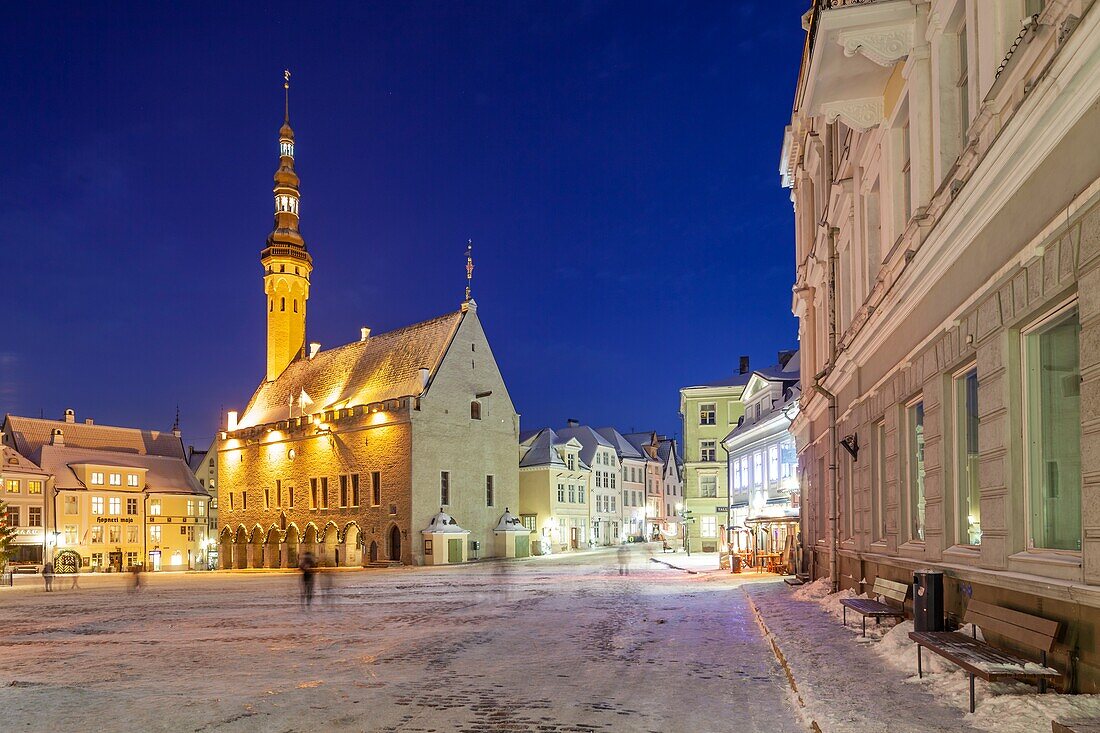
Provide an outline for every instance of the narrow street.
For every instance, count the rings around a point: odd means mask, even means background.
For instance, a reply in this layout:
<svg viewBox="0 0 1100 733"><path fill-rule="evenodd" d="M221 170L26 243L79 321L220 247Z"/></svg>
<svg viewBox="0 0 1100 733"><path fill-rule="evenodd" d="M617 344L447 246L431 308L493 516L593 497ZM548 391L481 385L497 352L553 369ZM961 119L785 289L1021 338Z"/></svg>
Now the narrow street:
<svg viewBox="0 0 1100 733"><path fill-rule="evenodd" d="M801 731L789 686L739 587L728 575L691 575L649 562L637 551L628 577L620 576L615 552L599 551L511 563L330 573L332 589L317 598L310 612L299 607L297 575L260 573L155 576L137 593L127 592L123 577L82 578L80 590L46 594L33 584L0 593L3 615L0 701L7 731L77 730L88 720L127 720L127 729L165 731L526 731L542 733L616 731Z"/></svg>

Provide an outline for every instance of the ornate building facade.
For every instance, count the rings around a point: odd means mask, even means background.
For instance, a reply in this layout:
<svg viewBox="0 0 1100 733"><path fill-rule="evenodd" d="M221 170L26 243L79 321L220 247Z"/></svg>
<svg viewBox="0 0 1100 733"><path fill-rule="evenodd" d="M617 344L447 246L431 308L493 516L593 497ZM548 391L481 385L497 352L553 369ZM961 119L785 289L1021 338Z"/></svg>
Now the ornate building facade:
<svg viewBox="0 0 1100 733"><path fill-rule="evenodd" d="M971 597L1061 621L1067 629L1051 659L1069 674L1067 688L1090 692L1100 691L1100 511L1100 374L1100 12L1092 0L873 0L819 1L804 19L808 37L780 168L794 205L797 267L793 302L801 337L801 412L791 427L798 446L807 571L845 586L880 576L908 582L919 567L943 570L948 614L959 619Z"/></svg>
<svg viewBox="0 0 1100 733"><path fill-rule="evenodd" d="M280 162L275 177L275 225L261 254L267 323L267 367L265 377L240 416L232 412L214 448L218 476L219 558L221 568L294 567L308 551L326 565L365 565L374 562L424 563L424 530L438 513L445 512L468 531L469 559L494 554L494 530L506 509L518 507L517 415L468 292L459 310L377 336L365 327L354 342L323 351L317 343L306 348L306 310L314 261L299 230L299 180L295 170L295 139L288 117L279 133Z"/></svg>

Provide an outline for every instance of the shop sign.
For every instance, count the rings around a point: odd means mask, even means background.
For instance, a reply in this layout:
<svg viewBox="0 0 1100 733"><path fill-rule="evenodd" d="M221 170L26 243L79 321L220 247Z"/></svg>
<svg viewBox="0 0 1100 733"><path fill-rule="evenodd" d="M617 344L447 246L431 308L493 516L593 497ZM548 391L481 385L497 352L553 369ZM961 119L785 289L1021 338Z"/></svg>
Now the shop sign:
<svg viewBox="0 0 1100 733"><path fill-rule="evenodd" d="M32 528L18 527L14 529L14 535L20 537L43 537L43 530L40 528Z"/></svg>
<svg viewBox="0 0 1100 733"><path fill-rule="evenodd" d="M96 521L99 523L134 523L134 517L107 517L99 516Z"/></svg>

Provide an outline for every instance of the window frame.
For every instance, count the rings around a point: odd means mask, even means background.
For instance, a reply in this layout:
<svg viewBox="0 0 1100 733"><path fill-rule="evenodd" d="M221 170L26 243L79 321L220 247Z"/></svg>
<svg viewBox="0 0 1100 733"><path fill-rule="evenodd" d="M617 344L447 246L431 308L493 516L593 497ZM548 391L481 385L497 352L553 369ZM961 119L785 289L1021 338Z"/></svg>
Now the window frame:
<svg viewBox="0 0 1100 733"><path fill-rule="evenodd" d="M964 508L964 498L968 508L971 490L969 483L964 487L968 475L969 438L967 414L967 382L972 374L977 382L978 398L980 400L980 379L975 361L971 361L964 367L955 371L951 376L952 434L953 495L954 525L954 540L956 545L978 549L981 545L980 532L977 542L971 542L969 534L969 521L970 511ZM978 477L980 469L980 427L978 427L975 442L978 449L974 480L978 482L977 489L979 516L978 524L980 528L980 503L981 489ZM979 403L975 403L975 424L980 425Z"/></svg>
<svg viewBox="0 0 1100 733"><path fill-rule="evenodd" d="M926 506L927 495L920 471L926 471L924 452L926 448L925 425L926 416L923 392L905 403L904 407L906 448L905 499L906 529L905 542L924 545L927 532L927 516L922 517L919 531L916 524L920 501L917 496L918 487ZM916 433L915 417L918 406L920 410L920 424L921 428L920 459L917 456L918 439Z"/></svg>

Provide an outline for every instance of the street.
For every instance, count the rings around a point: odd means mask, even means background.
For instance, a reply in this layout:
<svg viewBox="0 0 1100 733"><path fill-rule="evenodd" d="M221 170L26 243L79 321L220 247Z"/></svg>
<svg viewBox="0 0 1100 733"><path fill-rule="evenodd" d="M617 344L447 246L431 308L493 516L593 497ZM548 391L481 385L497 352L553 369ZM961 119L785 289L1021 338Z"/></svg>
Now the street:
<svg viewBox="0 0 1100 733"><path fill-rule="evenodd" d="M620 576L614 550L445 568L346 571L322 575L312 610L300 608L297 574L226 573L147 576L140 592L127 592L124 577L82 578L80 590L46 593L23 578L0 595L5 614L0 696L7 731L80 730L126 720L126 729L174 731L542 731L798 731L789 687L737 583L725 574L692 575L647 561L635 550L629 576Z"/></svg>

